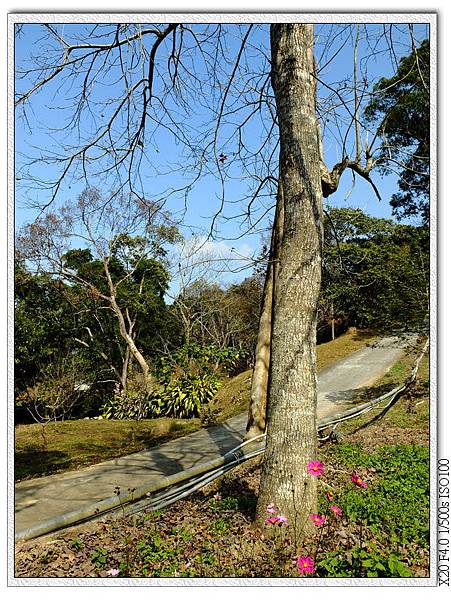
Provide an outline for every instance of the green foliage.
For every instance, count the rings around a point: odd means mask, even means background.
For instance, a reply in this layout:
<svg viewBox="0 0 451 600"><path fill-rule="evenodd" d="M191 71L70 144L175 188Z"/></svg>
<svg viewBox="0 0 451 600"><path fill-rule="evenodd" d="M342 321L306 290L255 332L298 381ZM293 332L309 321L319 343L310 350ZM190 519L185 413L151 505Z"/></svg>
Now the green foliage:
<svg viewBox="0 0 451 600"><path fill-rule="evenodd" d="M71 547L72 548L78 551L79 550L81 549L83 544L79 538L75 538L71 541L70 545Z"/></svg>
<svg viewBox="0 0 451 600"><path fill-rule="evenodd" d="M150 409L148 394L138 391L123 391L116 393L105 401L101 409L103 418L107 419L126 420L140 420L148 417Z"/></svg>
<svg viewBox="0 0 451 600"><path fill-rule="evenodd" d="M217 564L217 560L215 556L211 551L207 550L204 551L204 552L196 556L196 561L202 565L206 565L211 566Z"/></svg>
<svg viewBox="0 0 451 600"><path fill-rule="evenodd" d="M107 562L108 558L108 550L105 548L97 548L91 555L91 561L97 568L101 568L105 566Z"/></svg>
<svg viewBox="0 0 451 600"><path fill-rule="evenodd" d="M227 519L219 518L212 522L211 527L212 530L215 534L220 535L224 534L230 527L230 523Z"/></svg>
<svg viewBox="0 0 451 600"><path fill-rule="evenodd" d="M89 385L96 390L90 400L92 410L97 412L100 393L110 394L116 381L127 387L125 380L133 370L136 354L131 347L130 337L141 354L140 367L158 353L163 346L173 348L180 340L176 319L164 299L170 277L166 260L166 245L178 240L178 232L169 222L167 214L143 215L143 205L123 196L107 199L96 189L90 188L83 191L77 200L43 216L22 229L17 239L18 254L16 276L16 370L19 393L38 380L41 384L44 366L54 361L54 354L75 356L90 369ZM26 271L25 264L34 266L40 275L35 277ZM86 247L81 248L71 247L74 242L78 242L82 236Z"/></svg>
<svg viewBox="0 0 451 600"><path fill-rule="evenodd" d="M67 419L72 417L79 407L89 386L89 373L86 369L86 365L81 356L75 355L63 356L43 365L33 385L28 387L24 392L16 396L16 407L25 408L35 421L43 423L52 420Z"/></svg>
<svg viewBox="0 0 451 600"><path fill-rule="evenodd" d="M72 309L62 293L62 286L59 282L46 275L35 275L28 271L21 260L16 257L15 270L15 325L14 334L15 392L18 396L28 387L33 385L43 369L54 360L55 356L65 355L72 328Z"/></svg>
<svg viewBox="0 0 451 600"><path fill-rule="evenodd" d="M388 174L401 165L398 183L400 191L392 197L391 203L394 214L400 217L420 215L425 223L429 223L429 211L430 109L430 51L429 40L424 40L411 54L401 59L396 74L390 78L381 78L373 89L373 95L364 112L364 116L367 122L378 126L378 132L384 141L380 154L377 158L377 165L383 174Z"/></svg>
<svg viewBox="0 0 451 600"><path fill-rule="evenodd" d="M21 259L17 257L15 277L15 360L17 411L17 420L25 420L29 414L22 408L31 400L34 405L37 397L40 405L56 406L54 401L48 402L50 396L66 396L68 405L79 383L89 383L89 390L71 414L84 416L98 413L100 407L108 418L143 418L145 399L134 393L123 398L113 397L101 408L102 402L112 394L112 370L118 380L123 370L126 344L119 333L118 321L102 296L110 294L102 261L94 259L90 249L71 249L63 256L66 277L53 278L48 275L34 275L26 270ZM169 274L161 258L162 250L155 248L155 256L139 256L151 242L138 236L133 238L124 234L112 241L109 267L113 281L117 288L116 301L134 325L133 335L136 345L147 350L146 354L157 354L164 338L165 345L171 348L177 339L176 322L170 310L165 304L163 296L168 284ZM62 395L62 362L63 356L70 356L70 361L78 363L78 375L73 382L75 387L67 387Z"/></svg>
<svg viewBox="0 0 451 600"><path fill-rule="evenodd" d="M317 571L320 576L329 577L413 577L412 571L403 561L400 554L395 551L387 551L373 543L371 543L365 548L358 546L351 548L345 552L340 551L330 552L317 563Z"/></svg>
<svg viewBox="0 0 451 600"><path fill-rule="evenodd" d="M193 343L191 344L185 344L173 352L170 356L164 355L160 356L155 362L154 371L160 381L167 383L174 377L174 373L182 371L186 372L201 372L223 371L229 374L233 373L236 369L240 361L248 357L248 353L245 349L232 347L228 347L222 348L212 344L205 346Z"/></svg>
<svg viewBox="0 0 451 600"><path fill-rule="evenodd" d="M422 545L427 544L429 531L429 455L428 448L424 446L381 446L375 454L364 453L359 446L347 444L338 444L335 451L341 464L351 466L375 469L376 479L367 491L352 487L338 499L348 518L353 521L362 521L371 528L375 536L382 538L388 535L394 541L402 544L415 541Z"/></svg>
<svg viewBox="0 0 451 600"><path fill-rule="evenodd" d="M190 541L193 537L193 533L190 531L186 529L182 529L177 531L184 543L185 542L186 543Z"/></svg>
<svg viewBox="0 0 451 600"><path fill-rule="evenodd" d="M170 416L182 418L199 417L203 409L213 397L222 385L223 373L229 373L235 370L239 361L247 354L245 350L233 348L219 348L214 345L203 347L197 344L186 344L169 355L162 355L155 363L154 372L159 381L160 385L148 395L149 415L153 417Z"/></svg>
<svg viewBox="0 0 451 600"><path fill-rule="evenodd" d="M181 377L170 382L160 390L156 390L150 393L148 400L150 409L150 415L154 417L165 416L172 416L182 418L196 417L199 416L202 405L206 404L216 393L221 385L221 380L213 373L202 373L194 375L186 374Z"/></svg>
<svg viewBox="0 0 451 600"><path fill-rule="evenodd" d="M141 540L137 543L136 548L137 559L141 562L140 574L144 576L161 577L165 577L172 576L177 569L178 563L178 557L181 552L180 548L174 547L164 541L159 534L155 533L149 538L145 540ZM124 571L124 565L122 564L119 570Z"/></svg>
<svg viewBox="0 0 451 600"><path fill-rule="evenodd" d="M117 235L110 243L110 253L108 267L115 290L115 299L118 305L135 325L135 343L142 347L157 350L161 347L160 333L170 326L171 316L163 297L169 282L169 273L162 259L162 250L157 246L154 250L154 254L149 256L154 244L152 240L138 236L133 237L123 233ZM110 356L114 348L113 363L119 363L117 371L121 371L121 354L124 343L119 336L117 317L109 310L104 310L105 302L101 295L111 295L102 259L93 259L90 250L72 249L63 256L66 271L72 273L75 280L76 302L79 306L83 306L83 313L88 316L88 325L96 340L88 339L84 332L83 340L88 342L94 352L98 349L95 344L100 344L99 350ZM78 283L79 279L87 283L82 284ZM118 347L117 339L121 340ZM170 344L172 339L166 339Z"/></svg>
<svg viewBox="0 0 451 600"><path fill-rule="evenodd" d="M214 511L222 511L237 510L239 507L239 499L235 497L231 496L227 496L219 500L213 499L210 502L210 508Z"/></svg>
<svg viewBox="0 0 451 600"><path fill-rule="evenodd" d="M165 377L167 381L160 385L156 385L152 391L136 390L117 391L112 398L107 398L102 407L102 416L106 419L128 419L138 420L146 418L154 418L167 416L181 418L199 417L202 408L216 393L220 387L222 382L221 378L213 372L204 371L198 372L181 372L177 377L172 370L172 377L168 379L170 370L166 371L164 366L162 372L163 382Z"/></svg>
<svg viewBox="0 0 451 600"><path fill-rule="evenodd" d="M317 549L316 572L319 577L411 577L415 574L411 567L420 556L419 550L429 545L429 454L427 446L406 445L380 446L373 452L364 451L359 445L342 443L328 449L329 457L333 456L340 466L362 474L369 484L366 490L356 486L349 481L339 487L336 482L333 502L342 508L344 514L338 519L328 522L326 536L320 538ZM328 504L321 498L320 512L326 513ZM337 543L331 543L331 539L337 539Z"/></svg>
<svg viewBox="0 0 451 600"><path fill-rule="evenodd" d="M326 308L326 317L332 305L334 310L334 318L346 321L348 325L389 330L394 327L413 328L424 326L429 307L429 233L426 228L398 225L389 220L370 217L358 209L333 209L328 210L329 218L325 220L325 245L323 259L323 277L321 293L321 305Z"/></svg>
<svg viewBox="0 0 451 600"><path fill-rule="evenodd" d="M154 561L161 561L161 562L173 559L177 554L177 550L173 548L168 548L159 534L155 533L148 539L139 541L136 548L141 559L145 562L150 563Z"/></svg>

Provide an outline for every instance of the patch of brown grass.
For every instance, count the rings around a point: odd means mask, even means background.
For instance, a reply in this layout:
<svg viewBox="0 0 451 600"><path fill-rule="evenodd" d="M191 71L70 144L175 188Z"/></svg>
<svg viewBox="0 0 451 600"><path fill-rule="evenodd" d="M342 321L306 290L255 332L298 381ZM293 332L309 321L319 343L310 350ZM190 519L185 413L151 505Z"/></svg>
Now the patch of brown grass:
<svg viewBox="0 0 451 600"><path fill-rule="evenodd" d="M248 370L230 379L217 393L210 403L213 410L217 411L219 414L217 421L221 422L248 409L250 400L252 374L252 370Z"/></svg>
<svg viewBox="0 0 451 600"><path fill-rule="evenodd" d="M318 371L331 365L340 359L356 351L365 346L372 345L379 337L367 330L358 330L355 328L350 328L346 333L331 341L317 345L317 367Z"/></svg>

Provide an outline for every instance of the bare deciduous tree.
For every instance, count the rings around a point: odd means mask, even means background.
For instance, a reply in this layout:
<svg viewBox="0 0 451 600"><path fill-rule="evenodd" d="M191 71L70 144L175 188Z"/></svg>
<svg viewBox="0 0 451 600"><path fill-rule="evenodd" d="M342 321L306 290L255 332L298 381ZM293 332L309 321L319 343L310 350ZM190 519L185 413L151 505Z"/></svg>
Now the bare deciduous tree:
<svg viewBox="0 0 451 600"><path fill-rule="evenodd" d="M146 293L146 283L152 275L144 264L149 257L158 256L161 243L168 240L174 240L177 234L176 228L169 224L168 217L156 209L151 203L119 195L112 201L105 199L96 189L90 189L81 194L76 202L68 203L55 212L48 212L26 227L18 238L18 244L24 257L38 269L81 287L100 304L98 309L112 312L117 323L120 336L125 344L122 367L120 371L112 364L111 368L125 390L129 363L132 357L138 364L146 383L149 377L149 365L142 351L136 344L137 317L136 304L140 302ZM83 245L82 249L74 255L77 263L80 255L86 256L88 261L97 261L103 277L99 280L96 271L91 272L77 268L72 250L74 244ZM92 333L89 328L85 328L85 339L74 338L87 348L92 342ZM124 298L121 292L130 282L134 282L133 297ZM102 352L102 358L108 362L108 356Z"/></svg>

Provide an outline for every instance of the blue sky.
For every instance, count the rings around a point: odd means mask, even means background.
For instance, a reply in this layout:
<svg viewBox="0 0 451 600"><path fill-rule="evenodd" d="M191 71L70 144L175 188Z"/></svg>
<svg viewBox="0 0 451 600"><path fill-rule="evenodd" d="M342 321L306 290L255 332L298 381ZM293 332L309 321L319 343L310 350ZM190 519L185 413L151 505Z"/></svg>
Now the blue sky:
<svg viewBox="0 0 451 600"><path fill-rule="evenodd" d="M26 208L27 194L22 185L23 179L21 169L25 163L24 155L32 155L36 158L74 143L74 137L66 127L68 112L63 107L69 103L74 89L58 76L54 81L33 98L27 114L28 122L16 118L16 166L19 179L16 183L16 228L33 219L38 212ZM268 224L271 212L250 233L239 215L246 208L241 201L246 194L248 183L238 164L232 161L236 142L221 144L231 129L228 125L221 130L218 151L223 148L229 159L221 166L230 176L225 185L226 208L216 227L215 239L222 254L228 247L234 257L258 253L261 243L261 229ZM330 94L328 86L334 87L339 80L352 83L354 27L323 25L316 26L316 55L320 70L319 77L326 85L318 84L318 96L320 100ZM193 175L188 166L192 160L165 130L159 130L153 141L149 140L150 154L149 166L144 176L144 189L149 198L168 187L179 188ZM211 220L221 202L222 191L215 166L210 159L208 166L213 172L199 181L192 190L186 202L183 194L174 194L165 206L176 215L183 215L182 231L187 237L191 234L204 235L210 230ZM391 30L396 57L385 52L386 44L378 24L360 28L359 61L359 79L367 67L368 84L384 76L390 76L393 72L395 60L409 53L411 40L406 25ZM369 184L357 177L355 181L349 171L342 178L338 191L326 201L328 205L358 207L375 216L391 217L390 198L397 188L395 176L381 178L376 172L372 175L382 197L379 202ZM267 70L265 55L269 57L269 26L261 26L254 30L249 38L252 48L247 62L242 62L244 75L253 69ZM16 66L21 68L33 53L37 52L43 32L39 25L28 25L16 43ZM195 106L181 117L186 120L187 127L202 139L202 129L208 121L208 103L214 104L214 88L211 98L205 97L206 109ZM332 126L331 131L324 130L324 145L325 159L330 169L340 157L340 147L333 135L337 133ZM62 185L54 206L68 199L75 199L84 186L73 173ZM240 41L246 30L246 26L229 26L228 36L224 36L231 65L238 52ZM262 119L258 118L249 122L245 129L246 140L256 148L262 135ZM113 81L105 78L96 89L94 98L97 103L103 102L117 91ZM54 177L54 166L36 163L33 167L35 176L44 179ZM72 38L82 32L81 25L54 25L58 32ZM265 198L256 202L254 206L260 204L254 222L269 209L270 202ZM82 122L82 136L88 135L98 115ZM414 28L415 39L419 40L427 36L427 27L419 25ZM46 201L45 191L30 193L33 200ZM242 279L243 273L223 275L223 281ZM191 65L204 76L208 75L199 60ZM327 56L323 56L324 42L330 43ZM155 82L157 92L161 91L158 76ZM16 90L24 89L18 80ZM337 53L334 59L327 65L329 58ZM366 59L375 53L375 58Z"/></svg>

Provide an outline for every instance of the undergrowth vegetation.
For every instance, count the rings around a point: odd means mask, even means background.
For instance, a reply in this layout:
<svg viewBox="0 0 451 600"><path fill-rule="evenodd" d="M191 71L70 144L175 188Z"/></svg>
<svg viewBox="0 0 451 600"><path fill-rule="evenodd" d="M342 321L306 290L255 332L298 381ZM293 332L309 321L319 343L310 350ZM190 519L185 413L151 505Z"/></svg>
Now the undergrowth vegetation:
<svg viewBox="0 0 451 600"><path fill-rule="evenodd" d="M317 548L318 574L323 576L358 577L410 577L415 575L426 556L429 543L429 448L419 445L403 445L381 446L374 452L365 451L357 444L337 444L326 451L326 457L338 468L358 469L366 474L367 489L363 490L356 486L335 486L338 491L334 496L334 502L342 508L343 516L340 526L347 525L357 543L349 544L349 540L340 541L339 528L335 522L335 529L339 531L332 544L330 535L325 534L326 540ZM325 510L326 501L322 498L321 509Z"/></svg>
<svg viewBox="0 0 451 600"><path fill-rule="evenodd" d="M352 429L343 427L340 442L323 444L319 449L317 465L308 465L309 473L317 477L319 489L317 512L311 516L316 531L297 548L292 541L291 526L274 506L268 505L265 526L259 530L253 523L259 486L260 458L255 459L164 510L106 519L18 545L16 555L16 576L21 577L230 577L396 578L429 577L429 480L427 369L427 364L421 367L418 381L408 396L403 397L386 415L362 428L362 419Z"/></svg>
<svg viewBox="0 0 451 600"><path fill-rule="evenodd" d="M166 416L181 418L199 417L203 408L222 386L227 377L242 369L247 365L248 353L243 349L231 347L221 348L214 345L204 346L189 344L180 348L169 355L162 355L155 360L151 389L149 390L144 386L137 390L127 390L116 388L114 395L106 400L102 407L102 417L108 419L132 419L155 418Z"/></svg>

